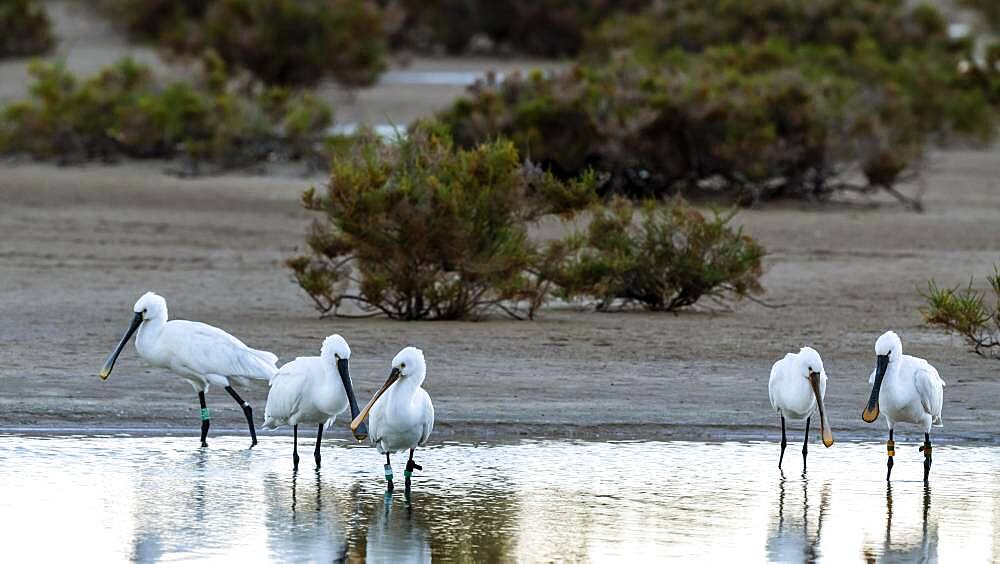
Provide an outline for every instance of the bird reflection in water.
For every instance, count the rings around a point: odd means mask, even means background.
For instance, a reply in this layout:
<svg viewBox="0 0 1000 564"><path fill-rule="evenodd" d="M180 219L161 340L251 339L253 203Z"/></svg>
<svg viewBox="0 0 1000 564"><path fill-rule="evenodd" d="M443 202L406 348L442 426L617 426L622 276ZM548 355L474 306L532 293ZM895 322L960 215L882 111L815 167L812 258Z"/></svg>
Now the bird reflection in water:
<svg viewBox="0 0 1000 564"><path fill-rule="evenodd" d="M393 493L387 491L383 498L381 507L377 507L367 532L366 547L367 560L375 562L431 562L432 551L427 533L415 517L412 498L408 491L404 495L401 506L394 507Z"/></svg>
<svg viewBox="0 0 1000 564"><path fill-rule="evenodd" d="M782 471L778 486L778 509L777 522L772 524L768 536L766 548L769 560L776 561L816 562L820 557L820 545L824 520L828 512L831 486L829 481L825 481L821 488L818 515L811 515L808 492L808 479L803 475L801 482L801 514L788 510L786 503L788 482ZM815 527L811 523L811 519L815 519Z"/></svg>
<svg viewBox="0 0 1000 564"><path fill-rule="evenodd" d="M322 493L321 472L319 468L315 468L313 472L315 476L315 504L314 513L318 515L322 512ZM291 479L291 508L293 521L296 515L297 495L298 470L294 470Z"/></svg>
<svg viewBox="0 0 1000 564"><path fill-rule="evenodd" d="M884 541L879 555L877 550L870 546L865 548L863 556L867 562L886 561L934 562L938 560L937 550L938 540L937 521L929 519L931 500L931 489L929 485L925 485L923 489L920 538L907 538L907 531L897 532L897 538L902 536L903 540L892 541L893 534L892 523L894 514L893 509L893 491L892 484L887 483L886 492L886 513Z"/></svg>

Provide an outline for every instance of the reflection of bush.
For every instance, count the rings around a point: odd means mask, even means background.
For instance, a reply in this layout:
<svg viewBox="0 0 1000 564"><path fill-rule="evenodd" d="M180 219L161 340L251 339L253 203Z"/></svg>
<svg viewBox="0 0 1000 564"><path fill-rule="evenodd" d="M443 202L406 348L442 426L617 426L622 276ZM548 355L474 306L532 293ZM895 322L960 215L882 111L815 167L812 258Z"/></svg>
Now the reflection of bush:
<svg viewBox="0 0 1000 564"><path fill-rule="evenodd" d="M346 85L365 85L373 83L384 67L384 44L381 17L375 4L364 0L232 0L192 1L155 0L138 2L131 0L104 0L106 12L135 37L156 42L172 53L182 56L199 56L207 50L214 50L232 69L245 69L265 83L283 85L312 85L329 76Z"/></svg>
<svg viewBox="0 0 1000 564"><path fill-rule="evenodd" d="M352 152L334 163L328 188L321 194L310 189L303 197L306 208L324 213L325 221L315 222L306 238L312 254L288 260L299 285L312 297L320 311L338 313L345 302L355 304L368 314L383 314L394 319L474 319L496 310L518 317L517 304L526 304L529 318L548 296L550 284L545 275L557 258L550 251L528 239L528 224L549 213L570 213L591 201L595 180L591 174L566 183L521 162L515 147L508 141L492 141L467 150L456 149L439 124L418 123L407 137L389 143L373 139L355 146Z"/></svg>
<svg viewBox="0 0 1000 564"><path fill-rule="evenodd" d="M55 40L52 34L50 21L40 2L33 0L4 0L0 5L0 58L34 55L43 53L51 49L55 45Z"/></svg>
<svg viewBox="0 0 1000 564"><path fill-rule="evenodd" d="M609 309L618 305L638 304L652 311L674 311L694 304L702 298L739 299L762 291L759 281L762 271L763 248L750 237L728 225L732 215L716 215L709 219L680 199L663 206L647 203L640 213L641 221L635 224L633 205L619 199L609 207L596 210L582 242L582 249L572 255L556 279L564 296L571 298L582 296L598 300L598 309Z"/></svg>
<svg viewBox="0 0 1000 564"><path fill-rule="evenodd" d="M1000 351L1000 265L994 265L994 274L986 278L995 301L993 305L987 305L985 294L977 291L973 288L971 279L968 287L941 288L932 281L928 282L927 289L921 293L927 304L921 311L926 323L952 331L962 336L977 354L984 356L986 351L995 350ZM1000 354L995 351L993 355L1000 358Z"/></svg>
<svg viewBox="0 0 1000 564"><path fill-rule="evenodd" d="M608 189L635 197L677 192L724 195L744 202L785 197L825 198L837 190L890 190L909 173L919 168L927 143L958 138L986 140L994 133L1000 85L996 69L973 67L966 60L970 45L947 38L943 19L929 6L906 11L898 1L753 2L690 0L609 21L595 33L581 65L569 72L553 76L511 76L501 83L481 82L441 116L465 147L501 134L514 140L521 152L563 174L572 175L589 166L611 173Z"/></svg>
<svg viewBox="0 0 1000 564"><path fill-rule="evenodd" d="M393 23L390 38L394 46L427 51L440 47L451 53L465 53L475 43L474 38L484 36L488 38L493 50L541 56L561 56L574 55L581 49L586 32L611 14L621 11L634 11L647 4L645 0L380 0L386 11L386 19Z"/></svg>
<svg viewBox="0 0 1000 564"><path fill-rule="evenodd" d="M120 156L143 157L187 157L195 161L210 161L224 167L255 163L277 154L292 158L309 157L332 121L331 110L309 94L292 94L280 88L268 88L256 93L244 94L225 87L224 72L219 64L205 83L177 82L161 85L148 67L126 58L88 79L80 80L59 64L34 63L29 69L35 83L31 86L31 99L6 106L0 112L0 153L27 153L36 158L59 158L65 160L111 159Z"/></svg>

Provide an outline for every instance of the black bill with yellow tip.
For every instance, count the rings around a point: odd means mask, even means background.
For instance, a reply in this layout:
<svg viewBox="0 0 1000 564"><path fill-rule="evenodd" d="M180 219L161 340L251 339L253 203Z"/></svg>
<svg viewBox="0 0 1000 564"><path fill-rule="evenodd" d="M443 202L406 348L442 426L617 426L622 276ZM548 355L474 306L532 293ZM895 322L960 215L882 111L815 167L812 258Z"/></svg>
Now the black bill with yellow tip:
<svg viewBox="0 0 1000 564"><path fill-rule="evenodd" d="M102 380L106 380L109 376L119 355L129 340L139 327L143 321L143 314L140 312L135 312L128 328L115 348L109 355L101 369L99 374Z"/></svg>
<svg viewBox="0 0 1000 564"><path fill-rule="evenodd" d="M357 418L359 414L359 410L349 371L349 359L343 358L338 358L337 364L338 371L348 398L352 419ZM352 427L352 432L357 441L364 441L368 435L367 425L363 422L356 428Z"/></svg>
<svg viewBox="0 0 1000 564"><path fill-rule="evenodd" d="M828 448L832 446L834 441L829 422L827 419L823 397L820 388L820 373L810 370L809 379L817 404L820 417L820 427L823 444Z"/></svg>
<svg viewBox="0 0 1000 564"><path fill-rule="evenodd" d="M872 423L879 417L879 396L880 390L889 362L889 355L878 355L875 378L870 397L867 405L863 412L862 417L865 422Z"/></svg>

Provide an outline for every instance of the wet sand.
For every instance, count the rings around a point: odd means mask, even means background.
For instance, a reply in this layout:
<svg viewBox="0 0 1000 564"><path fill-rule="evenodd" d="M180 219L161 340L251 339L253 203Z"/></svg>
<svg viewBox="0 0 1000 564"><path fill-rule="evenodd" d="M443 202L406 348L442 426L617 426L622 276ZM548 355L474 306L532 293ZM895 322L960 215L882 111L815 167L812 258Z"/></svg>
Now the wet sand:
<svg viewBox="0 0 1000 564"><path fill-rule="evenodd" d="M822 353L830 379L827 403L836 437L883 439L885 424L865 425L859 416L867 396L874 338L890 327L901 334L906 352L932 360L946 381L944 428L934 432L946 442L998 442L1000 362L973 355L960 339L923 326L917 287L930 277L943 284L961 284L974 274L980 284L1000 255L1000 149L938 153L927 176L926 214L910 213L883 197L878 208L798 204L742 211L736 219L768 248L765 300L784 307L773 309L746 302L734 312L695 311L679 315L634 313L600 314L566 307L549 308L536 323L499 319L476 323L403 323L384 320L320 320L281 262L301 247L309 215L298 207L299 192L322 178L303 179L288 171L271 170L269 176L235 175L183 181L163 173L168 164L153 162L71 168L21 162L0 161L0 429L128 429L198 431L198 402L191 387L168 372L147 368L129 346L109 381L101 382L95 373L129 319L132 304L143 291L154 290L167 297L172 317L204 321L225 328L252 346L273 351L283 360L316 353L324 336L339 331L350 341L354 354L352 371L363 402L383 380L390 358L405 344L423 347L431 370L425 384L437 406L437 441L454 437L500 439L521 436L609 438L775 438L778 423L768 404L767 381L770 365L784 353L809 343ZM346 117L402 122L448 102L460 85L385 85L352 94ZM83 26L79 43L63 42L71 68L100 67L126 48L109 33L103 50L92 27ZM213 431L242 428L242 416L227 394L212 390ZM463 59L415 62L416 70L460 72L486 67L515 68L517 63ZM23 94L24 85L9 80L23 75L24 62L0 64L0 100ZM261 419L267 387L260 385L245 392ZM904 426L897 438L915 441L917 430ZM553 235L559 226L547 223L537 233ZM60 30L77 20L63 13Z"/></svg>
<svg viewBox="0 0 1000 564"><path fill-rule="evenodd" d="M147 368L129 346L109 381L101 382L95 373L130 317L131 304L146 289L165 295L173 318L201 320L223 327L253 346L273 351L284 361L315 353L323 337L336 331L346 336L353 348L352 371L363 402L383 380L389 360L405 344L423 347L431 369L425 385L436 402L439 440L454 436L492 439L522 435L637 438L775 437L777 420L768 405L767 382L770 365L785 352L810 343L822 353L829 374L828 407L835 434L842 438L880 438L885 425L861 423L875 336L889 327L901 333L906 352L931 359L947 382L942 441L997 441L1000 362L970 354L960 339L922 326L916 286L931 277L946 285L983 277L1000 255L999 207L995 151L940 153L928 179L927 214L914 214L888 202L876 209L798 206L741 211L736 220L767 246L766 299L781 309L746 303L733 312L697 311L676 315L637 313L602 314L555 306L534 323L498 319L475 323L320 319L281 263L301 246L309 215L298 208L297 195L314 180L275 176L180 180L159 172L163 165L145 163L71 169L39 164L5 164L0 170L0 343L0 427L113 428L164 428L196 432L199 404L190 386L165 371ZM240 412L224 392L213 390L214 429L240 429ZM267 388L260 385L246 392L260 418Z"/></svg>

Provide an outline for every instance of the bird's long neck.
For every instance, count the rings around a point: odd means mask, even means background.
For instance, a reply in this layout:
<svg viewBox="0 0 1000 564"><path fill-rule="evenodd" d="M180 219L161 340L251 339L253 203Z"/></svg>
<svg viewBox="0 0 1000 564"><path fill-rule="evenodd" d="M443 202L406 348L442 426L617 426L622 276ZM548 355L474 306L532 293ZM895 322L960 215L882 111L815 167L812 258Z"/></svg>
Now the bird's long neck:
<svg viewBox="0 0 1000 564"><path fill-rule="evenodd" d="M336 361L323 358L323 375L316 384L316 396L319 403L328 404L332 404L340 391L343 390L343 384L338 370L336 366Z"/></svg>
<svg viewBox="0 0 1000 564"><path fill-rule="evenodd" d="M408 415L412 410L413 400L419 388L424 376L423 372L399 379L386 393L388 402L387 410L393 413L398 417Z"/></svg>
<svg viewBox="0 0 1000 564"><path fill-rule="evenodd" d="M136 349L140 355L147 358L152 355L156 343L167 321L165 317L157 317L144 320L137 331L136 340Z"/></svg>
<svg viewBox="0 0 1000 564"><path fill-rule="evenodd" d="M900 349L893 349L892 354L894 361L890 362L885 374L884 379L886 383L894 384L900 375L903 361L903 356Z"/></svg>

